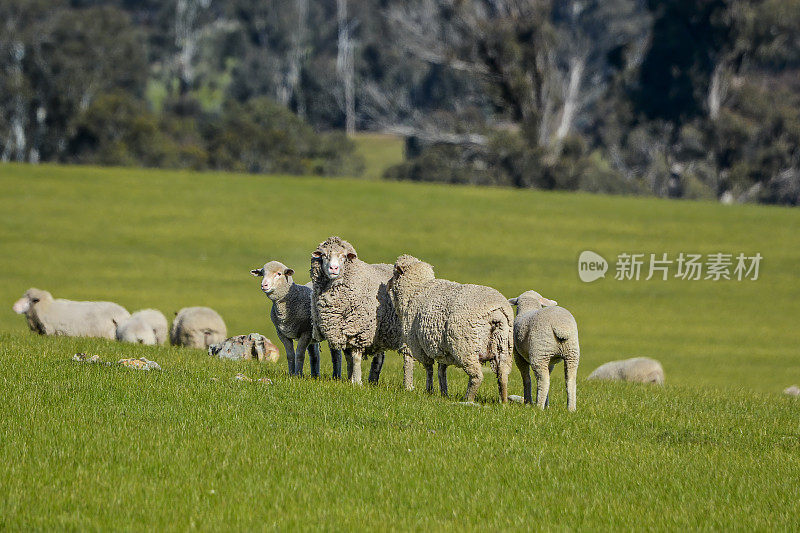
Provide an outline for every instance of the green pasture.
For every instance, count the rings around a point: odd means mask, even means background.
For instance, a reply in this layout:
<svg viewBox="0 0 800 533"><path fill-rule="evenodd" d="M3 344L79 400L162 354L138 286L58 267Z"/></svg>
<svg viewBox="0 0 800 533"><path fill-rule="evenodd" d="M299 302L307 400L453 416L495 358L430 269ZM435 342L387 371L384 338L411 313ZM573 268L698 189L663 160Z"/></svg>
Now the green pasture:
<svg viewBox="0 0 800 533"><path fill-rule="evenodd" d="M800 380L799 211L770 207L344 179L0 164L0 384L0 529L228 530L255 529L393 530L714 529L797 530L800 526L800 404L780 391ZM439 277L494 286L509 298L532 288L569 309L579 322L581 347L577 414L567 414L562 369L556 366L549 411L497 403L497 387L489 373L479 393L480 408L456 403L467 385L462 371L450 368L452 399L426 396L418 367L415 392L402 391L400 357L389 353L378 387L287 377L284 358L276 365L214 361L201 351L135 346L90 339L40 338L10 308L29 286L50 290L56 298L116 301L132 311L153 306L169 316L185 305L207 305L221 312L231 335L259 331L276 341L266 299L248 270L275 258L296 269L295 281L307 283L309 258L317 243L334 234L351 241L366 262L389 262L407 252L433 264ZM758 281L614 280L614 262L621 253L668 254L673 259L680 253L763 255ZM664 388L583 381L602 361L643 355L661 360L668 380ZM164 371L147 373L71 362L77 351L96 353L106 360L143 356L159 361ZM594 250L612 263L605 278L586 284L578 278L577 259L582 250ZM273 378L273 385L232 381L237 372ZM518 371L512 371L511 394L522 394ZM330 359L324 346L322 372L330 374Z"/></svg>

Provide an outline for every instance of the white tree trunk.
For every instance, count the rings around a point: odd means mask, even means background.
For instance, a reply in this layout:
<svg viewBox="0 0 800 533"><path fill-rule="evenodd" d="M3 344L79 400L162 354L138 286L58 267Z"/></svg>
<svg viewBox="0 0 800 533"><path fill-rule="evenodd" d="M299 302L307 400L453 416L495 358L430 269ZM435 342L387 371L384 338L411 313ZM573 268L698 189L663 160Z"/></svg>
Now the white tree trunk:
<svg viewBox="0 0 800 533"><path fill-rule="evenodd" d="M710 119L715 120L718 118L720 109L727 92L727 83L725 79L723 62L720 61L715 68L710 81L707 99L707 105Z"/></svg>
<svg viewBox="0 0 800 533"><path fill-rule="evenodd" d="M570 67L567 85L564 96L564 101L560 123L556 131L556 140L560 143L570 132L576 115L579 108L579 99L585 62L585 58L573 58L570 62Z"/></svg>
<svg viewBox="0 0 800 533"><path fill-rule="evenodd" d="M291 39L291 49L289 55L289 63L285 80L285 84L284 105L288 105L294 97L297 105L297 112L299 116L305 117L305 106L303 100L299 95L300 77L303 65L306 59L308 51L308 29L307 25L308 11L308 0L295 0L295 10L297 18L297 27Z"/></svg>
<svg viewBox="0 0 800 533"><path fill-rule="evenodd" d="M350 27L347 20L347 0L337 0L338 39L337 70L341 79L344 96L345 125L347 134L351 135L355 133L355 96L354 47Z"/></svg>

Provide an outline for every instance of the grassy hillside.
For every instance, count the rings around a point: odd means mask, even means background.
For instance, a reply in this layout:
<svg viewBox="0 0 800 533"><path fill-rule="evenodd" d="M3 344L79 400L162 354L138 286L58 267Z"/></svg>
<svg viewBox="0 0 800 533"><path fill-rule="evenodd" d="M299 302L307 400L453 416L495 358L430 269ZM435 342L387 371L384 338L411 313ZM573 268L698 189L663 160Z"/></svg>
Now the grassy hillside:
<svg viewBox="0 0 800 533"><path fill-rule="evenodd" d="M0 528L287 528L307 526L329 529L598 528L677 527L795 529L800 467L800 405L779 390L800 380L797 283L799 211L785 209L539 192L345 180L68 167L0 165L0 350L0 375L5 393L0 412ZM129 346L99 340L40 338L9 307L30 285L48 289L57 297L114 300L132 310L153 306L169 314L186 305L210 305L225 317L231 334L259 331L275 339L266 301L249 269L275 258L297 269L296 281L306 283L309 254L316 244L333 233L353 241L364 261L389 262L406 251L434 264L440 277L495 286L509 297L533 287L573 311L580 327L582 352L576 415L567 415L560 368L553 385L552 408L544 413L519 406L500 407L494 382L487 378L478 397L488 407L474 408L400 389L400 358L390 355L379 387L354 388L341 382L287 379L284 359L275 367L213 361L199 351ZM615 281L612 273L589 285L577 279L577 256L588 248L612 260L620 253L761 253L764 257L758 281ZM652 355L663 362L669 385L663 389L583 382L582 378L603 361L635 355ZM144 354L162 364L164 372L143 374L70 362L75 351L90 351L110 360ZM237 371L273 377L274 385L232 382ZM466 385L461 372L451 368L451 394L461 395ZM513 370L511 393L522 393L517 370ZM330 362L323 348L323 372L330 373Z"/></svg>
<svg viewBox="0 0 800 533"><path fill-rule="evenodd" d="M392 135L369 133L359 133L354 135L353 139L356 145L356 151L364 158L365 168L362 177L371 180L381 179L387 168L403 162L404 143L402 139Z"/></svg>

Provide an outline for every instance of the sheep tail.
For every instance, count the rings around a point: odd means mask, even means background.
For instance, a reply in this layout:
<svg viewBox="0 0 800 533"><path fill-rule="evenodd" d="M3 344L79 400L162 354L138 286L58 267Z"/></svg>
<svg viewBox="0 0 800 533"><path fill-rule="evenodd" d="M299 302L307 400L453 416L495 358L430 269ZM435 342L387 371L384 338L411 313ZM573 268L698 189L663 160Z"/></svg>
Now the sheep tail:
<svg viewBox="0 0 800 533"><path fill-rule="evenodd" d="M511 330L511 321L509 317L502 308L493 311L490 317L490 330L487 354L491 369L495 374L498 370L501 360L511 356L510 350L511 346L508 338L512 337Z"/></svg>
<svg viewBox="0 0 800 533"><path fill-rule="evenodd" d="M557 323L552 324L552 328L554 335L558 341L563 342L569 340L572 336L573 328Z"/></svg>

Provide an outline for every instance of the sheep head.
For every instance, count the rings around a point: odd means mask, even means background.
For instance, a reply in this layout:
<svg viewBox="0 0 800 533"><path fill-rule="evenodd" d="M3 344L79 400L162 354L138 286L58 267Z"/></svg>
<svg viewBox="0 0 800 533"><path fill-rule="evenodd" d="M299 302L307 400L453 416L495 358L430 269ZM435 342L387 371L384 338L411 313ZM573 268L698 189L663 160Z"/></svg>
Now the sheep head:
<svg viewBox="0 0 800 533"><path fill-rule="evenodd" d="M270 261L260 268L254 269L250 271L251 275L262 278L261 285L262 291L269 297L273 299L279 299L286 295L293 284L293 278L294 270L290 268L278 261Z"/></svg>
<svg viewBox="0 0 800 533"><path fill-rule="evenodd" d="M518 306L518 314L522 314L528 311L535 310L539 310L545 307L554 306L558 305L556 301L544 297L535 291L531 290L523 293L519 296L515 298L509 299L509 304Z"/></svg>
<svg viewBox="0 0 800 533"><path fill-rule="evenodd" d="M357 259L357 254L353 246L348 242L336 236L332 236L318 246L316 250L312 253L312 267L311 272L313 280L315 275L319 270L329 280L333 281L341 277L344 273L347 264Z"/></svg>
<svg viewBox="0 0 800 533"><path fill-rule="evenodd" d="M434 269L431 265L420 260L408 254L399 256L395 263L393 275L389 281L387 287L389 290L396 310L399 316L407 306L412 297L420 290L425 283L435 279Z"/></svg>
<svg viewBox="0 0 800 533"><path fill-rule="evenodd" d="M36 305L40 302L48 302L52 301L52 297L50 293L46 291L34 288L31 288L24 293L23 297L15 302L12 307L13 311L19 314L23 314L27 313Z"/></svg>

